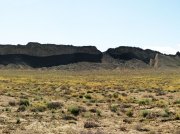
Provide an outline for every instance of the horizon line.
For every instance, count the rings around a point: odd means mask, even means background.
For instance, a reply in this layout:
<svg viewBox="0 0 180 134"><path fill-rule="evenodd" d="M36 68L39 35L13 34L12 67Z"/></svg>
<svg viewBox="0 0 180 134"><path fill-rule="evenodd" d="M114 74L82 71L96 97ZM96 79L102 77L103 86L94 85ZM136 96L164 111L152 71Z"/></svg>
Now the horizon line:
<svg viewBox="0 0 180 134"><path fill-rule="evenodd" d="M132 45L134 46L128 45L121 45L114 47L107 48L106 50L102 50L100 49L95 45L79 45L67 44L59 43L61 44L53 43L48 43L50 42L46 43L42 43L35 41L29 41L31 42L23 43L14 43L10 44L12 43L6 43L8 44L3 43L1 44L0 42L0 45L10 45L14 46L12 45L16 46L20 45L25 46L29 44L30 43L36 43L42 45L47 45L45 44L53 45L57 45L72 46L77 47L81 47L85 46L83 47L89 46L96 47L99 51L104 52L105 52L109 49L114 49L120 47L126 47L139 48L143 50L150 50L160 52L161 54L170 55L175 55L179 52L180 52L178 49L175 53L165 53L159 50L155 49L147 48L147 47L145 48L144 46L144 48L140 46L138 46Z"/></svg>

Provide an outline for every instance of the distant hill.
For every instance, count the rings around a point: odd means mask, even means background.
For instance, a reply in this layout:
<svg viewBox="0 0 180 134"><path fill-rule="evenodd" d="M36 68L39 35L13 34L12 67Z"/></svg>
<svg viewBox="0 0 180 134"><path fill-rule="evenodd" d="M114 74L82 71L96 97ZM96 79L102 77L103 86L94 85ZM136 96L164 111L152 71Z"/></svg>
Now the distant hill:
<svg viewBox="0 0 180 134"><path fill-rule="evenodd" d="M177 55L170 55L156 54L155 58L150 60L152 61L150 62L153 62L149 64L152 64L150 65L156 68L175 68L180 67L180 56L176 54Z"/></svg>
<svg viewBox="0 0 180 134"><path fill-rule="evenodd" d="M137 59L142 61L148 64L151 58L154 58L157 53L161 53L156 51L150 50L148 49L144 50L140 48L134 47L120 46L122 47L114 48L115 49L111 48L106 51L107 55L108 54L112 57L116 59L125 60Z"/></svg>
<svg viewBox="0 0 180 134"><path fill-rule="evenodd" d="M148 49L145 50L140 48L134 47L121 46L116 48L110 48L104 52L99 51L96 47L92 46L84 46L80 47L69 45L44 44L31 42L26 45L0 45L0 67L5 68L9 67L11 68L15 67L28 68L26 67L35 68L49 67L54 68L76 68L81 67L84 69L93 69L97 68L99 69L104 68L108 69L117 68L169 68L180 68L180 53L178 52L174 55L166 55L159 52Z"/></svg>
<svg viewBox="0 0 180 134"><path fill-rule="evenodd" d="M26 45L0 45L0 64L3 65L15 64L16 65L25 65L36 68L43 67L50 67L54 66L70 64L70 63L85 62L101 62L102 56L102 54L96 47L92 46L88 46L78 47L67 45L44 44L30 42Z"/></svg>
<svg viewBox="0 0 180 134"><path fill-rule="evenodd" d="M92 46L86 46L78 47L70 45L64 45L46 44L42 44L34 42L30 42L26 45L0 45L0 55L15 54L20 54L32 56L38 56L42 57L49 56L59 55L66 54L83 53L90 54L101 54L101 53L96 47Z"/></svg>

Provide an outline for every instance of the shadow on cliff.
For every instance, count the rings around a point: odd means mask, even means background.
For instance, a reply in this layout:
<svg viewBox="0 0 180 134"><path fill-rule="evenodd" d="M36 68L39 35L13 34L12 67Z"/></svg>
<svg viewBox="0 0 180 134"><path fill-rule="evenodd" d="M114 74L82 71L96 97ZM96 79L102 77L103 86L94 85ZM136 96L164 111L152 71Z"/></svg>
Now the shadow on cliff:
<svg viewBox="0 0 180 134"><path fill-rule="evenodd" d="M66 54L50 56L43 57L33 56L26 55L20 54L14 54L4 55L0 55L0 64L5 65L12 64L23 65L27 65L35 68L46 67L56 66L61 65L65 65L73 63L82 62L101 62L102 56L102 54L92 54L80 53L76 53L74 54Z"/></svg>

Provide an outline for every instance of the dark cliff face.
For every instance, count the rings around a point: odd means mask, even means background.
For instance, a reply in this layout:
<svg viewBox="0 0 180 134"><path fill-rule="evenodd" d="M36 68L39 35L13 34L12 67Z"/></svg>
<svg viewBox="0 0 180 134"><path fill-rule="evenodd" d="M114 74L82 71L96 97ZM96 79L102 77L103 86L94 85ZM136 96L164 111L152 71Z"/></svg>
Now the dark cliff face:
<svg viewBox="0 0 180 134"><path fill-rule="evenodd" d="M45 67L49 67L61 65L65 65L73 63L82 62L101 62L101 58L102 56L101 54L97 55L95 54L79 53L75 53L73 54L66 54L58 55L43 57L32 56L19 54L3 55L0 56L0 64L5 65L12 64L23 65L27 65L36 68Z"/></svg>
<svg viewBox="0 0 180 134"><path fill-rule="evenodd" d="M141 67L154 65L157 58L155 58L158 53L160 56L158 59L158 63L163 65L164 66L168 65L169 66L173 65L174 66L179 66L180 64L180 54L178 51L176 55L166 55L159 52L148 49L144 50L140 48L134 47L120 46L122 47L112 48L108 49L107 51L103 53L93 46L86 46L78 47L70 45L63 45L47 44L43 44L30 42L26 45L0 45L0 65L6 65L4 66L11 64L29 66L34 68L49 67L63 65L72 64L70 63L87 62L102 63L101 66L105 63L110 65L114 65L118 67L123 66L129 66L133 67L133 65L137 65L138 63L138 67L143 66Z"/></svg>
<svg viewBox="0 0 180 134"><path fill-rule="evenodd" d="M49 67L53 66L64 65L72 63L83 62L101 62L102 57L102 53L94 47L92 46L87 46L79 47L63 45L45 44L33 43L29 43L26 45L16 45L18 46L12 45L0 45L0 64L5 65L11 64L26 65L37 68L38 67Z"/></svg>
<svg viewBox="0 0 180 134"><path fill-rule="evenodd" d="M180 58L180 54L179 50L176 54L176 56L179 56Z"/></svg>
<svg viewBox="0 0 180 134"><path fill-rule="evenodd" d="M70 45L63 45L47 44L43 44L30 42L26 45L0 45L0 55L15 54L21 54L33 56L42 56L40 57L47 56L59 55L66 54L82 53L93 54L101 54L101 53L96 47L92 46L87 46L77 47Z"/></svg>
<svg viewBox="0 0 180 134"><path fill-rule="evenodd" d="M112 48L108 49L105 53L109 54L112 57L116 59L122 60L126 60L137 59L142 61L148 64L149 64L150 60L150 59L154 58L157 53L159 53L159 52L151 50L148 49L144 50L140 48L134 47L130 47L122 46L120 47L112 49L114 48Z"/></svg>

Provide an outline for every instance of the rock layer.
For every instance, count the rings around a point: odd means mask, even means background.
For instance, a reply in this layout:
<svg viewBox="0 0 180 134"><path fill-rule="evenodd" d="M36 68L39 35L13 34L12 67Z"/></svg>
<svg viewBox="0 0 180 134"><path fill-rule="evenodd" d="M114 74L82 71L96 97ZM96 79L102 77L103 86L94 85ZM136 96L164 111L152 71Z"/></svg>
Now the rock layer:
<svg viewBox="0 0 180 134"><path fill-rule="evenodd" d="M12 45L0 45L0 64L5 65L11 64L26 65L37 68L38 67L49 67L54 66L63 65L80 62L101 62L102 56L102 54L96 47L92 46L74 47L76 46L62 45L46 44L32 43L32 42L25 45L16 45L18 46Z"/></svg>
<svg viewBox="0 0 180 134"><path fill-rule="evenodd" d="M35 68L48 67L73 64L81 62L98 63L98 66L105 66L110 68L114 67L118 68L120 67L141 68L154 67L152 68L173 67L180 67L180 55L178 51L175 55L166 55L159 52L148 49L144 50L140 48L134 47L121 46L116 48L110 48L105 52L99 51L96 47L92 46L86 46L78 47L70 45L43 44L30 42L26 45L0 45L0 66L9 66L9 65L23 66L27 67L27 66Z"/></svg>

